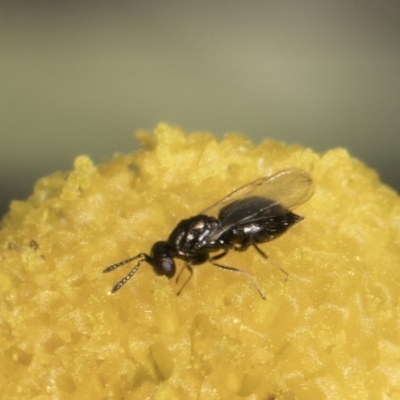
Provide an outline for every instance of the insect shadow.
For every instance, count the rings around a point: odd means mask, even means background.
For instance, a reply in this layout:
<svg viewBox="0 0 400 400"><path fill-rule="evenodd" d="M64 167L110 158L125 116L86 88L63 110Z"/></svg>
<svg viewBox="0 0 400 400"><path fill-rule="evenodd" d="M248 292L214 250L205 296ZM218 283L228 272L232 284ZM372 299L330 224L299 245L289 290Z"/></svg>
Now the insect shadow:
<svg viewBox="0 0 400 400"><path fill-rule="evenodd" d="M266 254L259 248L258 244L270 241L280 236L292 226L304 218L290 211L308 200L313 194L313 183L311 178L305 171L295 168L289 168L269 177L264 177L247 184L236 190L198 215L181 221L171 233L166 241L158 241L153 244L150 254L142 253L107 267L103 272L109 272L135 260L139 260L129 273L112 288L111 292L115 292L128 282L144 262L150 264L157 275L164 275L170 278L174 277L176 272L175 258L185 260L185 266L177 276L176 282L185 268L190 272L189 276L177 294L180 294L193 275L193 266L208 262L219 268L243 274L249 278L263 299L265 298L251 274L241 269L221 264L217 261L226 255L230 250L239 251L245 251L252 245L262 257L267 258ZM215 252L219 254L210 255ZM280 269L287 275L286 271Z"/></svg>

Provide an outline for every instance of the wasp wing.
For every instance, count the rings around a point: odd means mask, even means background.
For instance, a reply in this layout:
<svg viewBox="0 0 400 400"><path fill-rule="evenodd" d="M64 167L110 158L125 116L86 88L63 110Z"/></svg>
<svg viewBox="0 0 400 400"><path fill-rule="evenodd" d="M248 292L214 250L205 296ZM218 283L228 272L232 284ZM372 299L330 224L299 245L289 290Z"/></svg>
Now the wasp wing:
<svg viewBox="0 0 400 400"><path fill-rule="evenodd" d="M269 217L281 215L307 201L313 193L313 183L311 178L308 173L300 169L294 168L290 168L271 176L258 179L236 190L220 201L203 211L202 214L214 216L220 220L221 227L209 237L210 241L216 240L220 235L233 227L247 223L257 222Z"/></svg>

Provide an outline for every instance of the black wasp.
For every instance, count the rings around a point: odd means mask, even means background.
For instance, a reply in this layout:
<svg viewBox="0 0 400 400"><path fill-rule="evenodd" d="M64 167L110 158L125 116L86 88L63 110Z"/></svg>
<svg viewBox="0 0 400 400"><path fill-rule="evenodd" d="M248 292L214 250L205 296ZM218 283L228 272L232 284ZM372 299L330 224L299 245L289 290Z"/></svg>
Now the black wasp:
<svg viewBox="0 0 400 400"><path fill-rule="evenodd" d="M256 287L262 298L265 298L250 274L240 269L220 264L215 261L224 257L230 250L245 251L252 245L264 258L268 257L257 245L277 238L298 221L302 221L302 217L290 211L310 198L313 192L313 184L309 175L301 169L290 168L271 176L258 179L234 191L223 199L196 216L180 221L166 241L157 241L152 247L150 254L142 253L112 265L103 271L109 272L134 260L140 259L131 271L112 288L112 292L119 290L137 271L141 265L145 261L153 267L155 273L171 278L175 275L176 269L174 258L178 258L184 260L190 275L178 293L178 296L193 275L193 266L209 262L215 266L223 269L246 274ZM219 251L219 254L211 255L210 253Z"/></svg>

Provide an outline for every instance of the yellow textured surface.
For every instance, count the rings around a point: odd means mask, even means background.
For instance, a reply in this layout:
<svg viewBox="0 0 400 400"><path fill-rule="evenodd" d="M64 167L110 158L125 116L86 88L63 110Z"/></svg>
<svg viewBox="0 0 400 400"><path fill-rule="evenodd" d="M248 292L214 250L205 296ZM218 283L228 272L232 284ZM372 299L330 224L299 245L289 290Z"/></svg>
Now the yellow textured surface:
<svg viewBox="0 0 400 400"><path fill-rule="evenodd" d="M228 135L220 143L211 135L202 133L187 135L179 129L159 124L154 134L138 133L145 150L116 158L96 168L87 156L78 157L70 174L57 173L38 181L32 196L26 202L13 202L9 213L0 224L0 381L1 399L258 399L262 400L283 399L400 399L400 199L393 191L381 184L375 173L340 148L320 155L304 148L267 141L256 147L241 135ZM243 268L254 276L267 298L264 302L246 277L218 269L208 264L196 267L193 278L179 297L174 279L156 276L149 265L143 264L131 281L115 294L109 294L110 288L131 269L129 265L108 274L101 273L106 266L143 251L148 252L155 241L165 239L180 220L195 215L239 186L289 167L299 167L309 172L317 188L312 198L295 211L306 218L279 238L260 246L270 257L265 261L253 248L241 253L230 252L223 260L225 264ZM283 268L289 275L288 280L276 266Z"/></svg>

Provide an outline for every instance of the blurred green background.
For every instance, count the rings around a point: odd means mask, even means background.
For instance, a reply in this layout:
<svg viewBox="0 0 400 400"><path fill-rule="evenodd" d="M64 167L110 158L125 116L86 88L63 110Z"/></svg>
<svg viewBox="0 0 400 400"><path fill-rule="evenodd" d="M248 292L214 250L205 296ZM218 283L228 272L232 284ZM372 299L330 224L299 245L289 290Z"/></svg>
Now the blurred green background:
<svg viewBox="0 0 400 400"><path fill-rule="evenodd" d="M189 131L200 130L210 131L220 136L229 131L244 133L257 143L266 138L304 145L320 151L339 146L348 148L352 154L378 170L383 181L400 190L400 6L398 1L200 1L124 1L4 1L0 3L0 217L6 212L12 199L24 199L30 194L36 180L57 170L70 170L75 156L86 153L98 163L104 162L116 152L130 152L138 148L132 133L140 128L151 129L160 121L177 124Z"/></svg>

